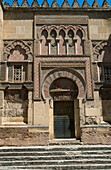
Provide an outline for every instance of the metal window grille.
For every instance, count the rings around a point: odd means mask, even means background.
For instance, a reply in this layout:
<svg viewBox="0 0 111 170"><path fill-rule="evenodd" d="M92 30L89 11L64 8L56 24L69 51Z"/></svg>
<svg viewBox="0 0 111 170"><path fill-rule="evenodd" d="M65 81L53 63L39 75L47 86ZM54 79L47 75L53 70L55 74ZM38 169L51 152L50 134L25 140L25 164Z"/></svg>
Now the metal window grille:
<svg viewBox="0 0 111 170"><path fill-rule="evenodd" d="M20 65L14 65L14 81L22 81L22 66Z"/></svg>
<svg viewBox="0 0 111 170"><path fill-rule="evenodd" d="M111 66L104 66L104 80L108 82L111 82Z"/></svg>

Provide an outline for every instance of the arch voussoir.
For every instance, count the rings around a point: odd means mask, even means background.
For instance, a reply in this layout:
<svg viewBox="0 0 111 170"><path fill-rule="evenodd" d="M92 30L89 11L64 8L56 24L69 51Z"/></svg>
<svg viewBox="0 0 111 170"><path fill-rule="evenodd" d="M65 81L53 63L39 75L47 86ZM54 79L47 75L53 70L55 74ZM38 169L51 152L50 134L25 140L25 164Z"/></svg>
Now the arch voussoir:
<svg viewBox="0 0 111 170"><path fill-rule="evenodd" d="M85 93L85 87L83 81L83 79L78 76L80 74L78 72L78 75L74 72L72 70L72 72L68 70L56 70L53 72L48 74L48 75L44 80L42 88L42 95L44 99L49 98L51 98L49 90L51 85L53 81L59 78L63 78L64 77L70 79L75 82L78 88L78 97L84 97Z"/></svg>

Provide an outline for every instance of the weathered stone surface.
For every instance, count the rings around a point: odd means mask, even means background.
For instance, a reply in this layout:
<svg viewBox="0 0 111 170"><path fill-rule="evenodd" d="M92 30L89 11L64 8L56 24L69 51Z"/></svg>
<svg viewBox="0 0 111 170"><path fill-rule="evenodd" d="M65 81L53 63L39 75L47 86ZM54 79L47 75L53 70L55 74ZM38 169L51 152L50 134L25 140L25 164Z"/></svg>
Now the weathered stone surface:
<svg viewBox="0 0 111 170"><path fill-rule="evenodd" d="M69 0L65 0L61 8L59 6L56 0L52 1L52 9L49 7L48 0L44 0L40 8L37 0L33 1L31 8L28 3L28 0L24 0L20 8L17 0L14 0L12 7L4 5L3 10L1 5L0 8L0 61L2 61L0 68L0 77L1 81L0 87L2 91L2 96L0 93L0 125L5 125L0 132L1 145L7 145L8 141L10 145L19 146L45 144L49 140L48 135L48 129L50 132L50 139L54 139L54 103L50 94L50 88L53 83L54 89L60 88L60 81L55 80L65 78L63 86L67 83L65 89L70 92L72 90L66 79L72 80L76 88L74 89L77 95L74 101L74 111L75 119L73 119L75 127L75 135L77 138L80 131L80 126L87 125L89 129L86 132L82 127L82 140L86 143L106 143L110 137L111 133L108 134L104 129L97 128L93 125L99 125L103 120L111 123L111 102L110 98L106 102L99 94L101 87L107 90L109 97L110 82L105 82L105 80L101 75L103 76L103 65L106 64L111 65L111 40L110 36L111 32L111 24L110 7L107 1L105 0L101 9L99 6L97 0L93 1L92 10L87 1L85 0L82 7L78 4L78 0L74 0L71 9L69 5ZM23 77L22 81L14 82L14 65L21 65L22 62L22 72L18 69ZM30 130L30 134L27 130L21 129L8 129L7 125L11 126L15 124L19 128L20 125L24 126L24 124L29 126L36 125L37 129ZM61 100L65 99L69 100L70 94L62 96L58 95L58 99ZM27 88L24 93L19 90L23 88ZM23 94L28 94L24 100ZM57 95L55 95L53 99L57 99ZM60 106L56 111L59 113ZM33 90L33 81L34 83L34 91L30 92ZM79 104L75 106L76 101ZM9 92L13 89L12 93ZM106 73L107 76L110 73ZM93 61L94 68L92 65ZM101 141L103 136L103 141Z"/></svg>
<svg viewBox="0 0 111 170"><path fill-rule="evenodd" d="M94 0L94 3L93 1L92 7L96 8L100 7L97 1L98 0Z"/></svg>
<svg viewBox="0 0 111 170"><path fill-rule="evenodd" d="M107 0L104 0L103 5L102 3L102 7L106 8L110 7L110 6Z"/></svg>
<svg viewBox="0 0 111 170"><path fill-rule="evenodd" d="M65 8L70 7L68 2L69 1L65 0L64 1L62 5L62 8Z"/></svg>
<svg viewBox="0 0 111 170"><path fill-rule="evenodd" d="M15 117L17 113L17 110L15 109L11 110L13 109L6 109L8 110L4 110L4 116L7 117Z"/></svg>
<svg viewBox="0 0 111 170"><path fill-rule="evenodd" d="M97 124L97 117L86 117L86 121L85 124L88 125L92 125Z"/></svg>
<svg viewBox="0 0 111 170"><path fill-rule="evenodd" d="M12 6L15 7L19 7L18 0L14 0Z"/></svg>
<svg viewBox="0 0 111 170"><path fill-rule="evenodd" d="M7 1L6 3L5 1L4 6L9 7L10 7L9 3Z"/></svg>
<svg viewBox="0 0 111 170"><path fill-rule="evenodd" d="M31 6L32 7L39 7L38 1L37 0L33 0L33 2Z"/></svg>
<svg viewBox="0 0 111 170"><path fill-rule="evenodd" d="M27 122L28 110L28 100L19 102L8 101L4 100L4 112L3 117L7 117L6 122L10 121L9 122L14 120L14 116L15 118L15 120L19 120L20 117L20 121L23 121L24 118L24 122ZM30 100L29 105L30 103L30 107L32 106L32 102ZM9 118L11 119L8 119Z"/></svg>
<svg viewBox="0 0 111 170"><path fill-rule="evenodd" d="M24 7L29 7L29 5L27 0L23 0L23 2L21 6Z"/></svg>
<svg viewBox="0 0 111 170"><path fill-rule="evenodd" d="M3 109L0 109L0 117L3 117Z"/></svg>
<svg viewBox="0 0 111 170"><path fill-rule="evenodd" d="M85 8L86 8L90 7L89 2L88 4L87 0L84 0L82 7Z"/></svg>
<svg viewBox="0 0 111 170"><path fill-rule="evenodd" d="M49 7L49 5L47 1L48 0L44 0L42 6L43 7Z"/></svg>
<svg viewBox="0 0 111 170"><path fill-rule="evenodd" d="M73 4L72 5L73 8L77 8L80 7L80 6L77 0L74 0Z"/></svg>
<svg viewBox="0 0 111 170"><path fill-rule="evenodd" d="M111 143L111 127L101 127L103 126L99 127L94 126L96 127L91 126L93 127L85 127L81 129L81 139L84 144L90 144L88 145L94 144L92 145L97 144L101 144L105 145L106 144L110 145Z"/></svg>
<svg viewBox="0 0 111 170"><path fill-rule="evenodd" d="M54 0L51 6L53 8L59 7L59 6L56 0Z"/></svg>
<svg viewBox="0 0 111 170"><path fill-rule="evenodd" d="M16 127L2 127L4 128L0 128L0 146L27 146L46 145L48 144L49 136L48 132L42 132L30 133L28 132L28 128L26 127L22 128Z"/></svg>

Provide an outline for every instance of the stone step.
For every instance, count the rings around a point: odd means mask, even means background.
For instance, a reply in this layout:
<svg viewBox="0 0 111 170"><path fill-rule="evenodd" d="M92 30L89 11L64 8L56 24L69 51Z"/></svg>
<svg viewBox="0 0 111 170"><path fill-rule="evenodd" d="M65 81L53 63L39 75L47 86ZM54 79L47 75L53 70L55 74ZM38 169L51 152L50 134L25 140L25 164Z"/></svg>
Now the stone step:
<svg viewBox="0 0 111 170"><path fill-rule="evenodd" d="M106 150L110 150L111 152L111 145L83 145L85 146L81 145L73 145L69 146L65 145L61 146L57 146L53 145L55 146L46 146L30 147L2 147L0 148L0 152L11 152L9 151L13 152L11 151L15 152L19 152L23 151L21 152L25 151L23 152L27 151L25 152L30 151L28 152L37 151L78 151L76 150L82 151L86 151L90 150L88 151L94 150L92 151L96 150L94 151L102 150L100 151Z"/></svg>
<svg viewBox="0 0 111 170"><path fill-rule="evenodd" d="M61 155L54 156L56 155L50 156L52 155L48 156L50 155L44 156L33 156L35 155L27 156L19 156L21 155L15 156L10 156L0 157L0 161L15 161L20 160L18 161L23 160L21 161L26 160L26 161L33 160L71 160L71 159L75 160L80 159L78 160L90 159L94 158L92 159L100 159L102 160L107 159L111 159L111 153L110 155L104 154L106 155L97 155L99 154L95 155L73 155L69 154L71 155L63 155L59 156Z"/></svg>
<svg viewBox="0 0 111 170"><path fill-rule="evenodd" d="M74 155L97 155L95 154L101 155L108 154L106 155L111 155L111 151L109 150L110 151L106 150L102 150L101 152L101 150L95 151L97 150L92 151L94 150L89 151L91 150L85 151L78 151L80 150L74 151L69 151L65 150L67 151L29 151L31 152L27 151L23 152L18 151L20 152L15 151L17 152L13 151L5 152L0 152L0 157L7 156L45 156L50 155L52 156L57 155L55 156L60 155L60 156L63 155L71 155L69 154Z"/></svg>
<svg viewBox="0 0 111 170"><path fill-rule="evenodd" d="M103 159L105 160L97 159L83 159L85 160L81 159L82 160L76 159L78 160L40 160L30 161L24 160L26 161L22 160L24 161L10 161L12 162L8 161L0 161L0 165L3 166L18 166L22 165L20 166L24 165L22 166L38 165L72 165L76 164L80 165L78 164L84 164L82 165L87 164L101 164L99 165L108 164L106 165L111 164L111 159Z"/></svg>
<svg viewBox="0 0 111 170"><path fill-rule="evenodd" d="M111 146L102 145L102 146L98 145L94 146L88 145L83 146L79 145L80 146L75 145L71 146L66 145L62 146L57 146L53 145L55 146L48 146L28 147L6 147L0 148L0 170L4 170L29 169L46 169L50 170L51 169L60 170L89 169L109 169L111 170Z"/></svg>
<svg viewBox="0 0 111 170"><path fill-rule="evenodd" d="M79 164L73 164L71 165L39 165L35 166L37 165L29 166L12 166L8 167L10 166L5 166L1 168L0 169L1 170L14 170L19 169L21 170L26 169L35 170L39 169L46 170L44 169L53 170L76 170L80 169L85 170L90 170L88 169L92 170L96 170L97 169L101 170L102 169L107 170L105 169L110 170L111 170L111 164L107 164L109 165L105 164L104 165L102 164L83 164L85 165L81 164L77 165Z"/></svg>
<svg viewBox="0 0 111 170"><path fill-rule="evenodd" d="M65 145L82 145L82 141L81 143L80 140L74 139L64 139L66 140L62 139L56 139L52 141L49 141L49 145L51 146L62 145L60 146Z"/></svg>

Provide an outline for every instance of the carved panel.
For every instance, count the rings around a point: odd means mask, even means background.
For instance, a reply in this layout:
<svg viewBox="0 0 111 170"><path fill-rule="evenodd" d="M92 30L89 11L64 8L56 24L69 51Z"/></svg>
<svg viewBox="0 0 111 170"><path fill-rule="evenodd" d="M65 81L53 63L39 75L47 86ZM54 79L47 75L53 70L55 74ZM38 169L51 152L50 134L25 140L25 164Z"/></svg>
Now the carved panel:
<svg viewBox="0 0 111 170"><path fill-rule="evenodd" d="M4 41L4 55L3 53L4 59L5 61L9 60L13 61L12 60L16 61L15 60L19 61L18 60L22 61L20 60L26 60L31 61L33 60L32 49L32 42L29 41L25 43L26 42L19 40L15 40L17 41Z"/></svg>
<svg viewBox="0 0 111 170"><path fill-rule="evenodd" d="M40 62L48 62L46 61L55 62L61 62L59 61L70 62L68 61L72 62L74 61L78 62L77 61L79 62L82 61L80 62L84 61L86 66L86 79L87 83L86 81L87 85L87 96L88 98L92 98L93 97L92 88L92 78L90 66L90 58L88 57L84 58L86 57L70 57L72 58L68 57L70 58L64 57L50 58L46 57L48 58L43 57L39 57L35 59L34 69L35 75L34 87L35 91L34 89L34 94L35 98L40 98L40 74L39 70L40 72Z"/></svg>
<svg viewBox="0 0 111 170"><path fill-rule="evenodd" d="M36 32L37 30L37 37L35 37L38 41L37 40L37 44L35 40L35 45L37 49L37 50L35 48L35 54L38 55L72 55L76 54L79 55L83 55L84 53L84 37L86 40L87 35L87 31L86 27L88 26L83 27L79 25L43 25L42 27L38 26L37 27ZM39 51L38 49L39 47L40 49Z"/></svg>
<svg viewBox="0 0 111 170"><path fill-rule="evenodd" d="M94 45L93 52L94 59L95 61L106 62L111 62L111 46L110 42L106 41L103 41L99 42L93 42L93 47Z"/></svg>
<svg viewBox="0 0 111 170"><path fill-rule="evenodd" d="M7 90L9 89L5 90L5 99L7 100L14 101L27 100L28 98L28 93L26 89L24 88L21 90Z"/></svg>

